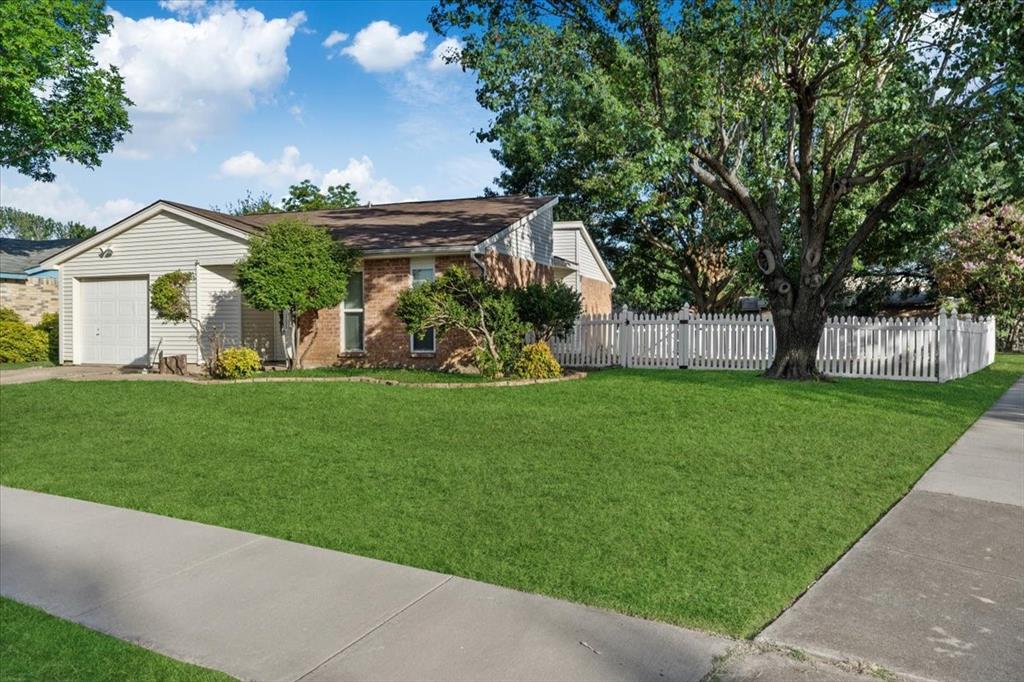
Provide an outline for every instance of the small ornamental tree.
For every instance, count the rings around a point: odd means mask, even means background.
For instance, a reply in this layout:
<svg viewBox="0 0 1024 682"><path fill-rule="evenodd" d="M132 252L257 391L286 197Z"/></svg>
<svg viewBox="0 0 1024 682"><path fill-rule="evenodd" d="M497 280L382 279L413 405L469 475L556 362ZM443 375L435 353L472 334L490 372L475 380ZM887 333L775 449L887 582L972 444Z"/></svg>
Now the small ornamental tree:
<svg viewBox="0 0 1024 682"><path fill-rule="evenodd" d="M582 311L582 299L580 293L560 282L551 282L547 284L532 283L524 287L512 290L519 318L530 326L535 333L537 341L548 341L554 338L563 338L572 331Z"/></svg>
<svg viewBox="0 0 1024 682"><path fill-rule="evenodd" d="M193 328L196 341L201 345L207 338L208 332L203 322L194 312L189 291L193 281L193 273L178 270L163 274L153 281L150 290L150 305L160 320L176 323L187 323ZM215 341L212 349L206 353L207 367L209 368L219 352L219 343Z"/></svg>
<svg viewBox="0 0 1024 682"><path fill-rule="evenodd" d="M512 294L485 280L475 277L464 267L454 265L436 279L400 293L396 314L405 324L409 333L418 336L433 328L439 339L454 330L462 331L470 337L475 346L474 355L476 366L487 377L499 377L511 372L522 348L524 336L529 329L529 325L520 320Z"/></svg>
<svg viewBox="0 0 1024 682"><path fill-rule="evenodd" d="M935 276L941 294L956 299L960 311L994 316L996 320L997 342L1001 350L1012 350L1024 342L1024 205L1005 205L986 214L979 215L949 231L945 252L935 266Z"/></svg>
<svg viewBox="0 0 1024 682"><path fill-rule="evenodd" d="M301 367L299 319L303 314L339 305L345 296L348 282L357 254L332 238L328 232L311 226L295 218L284 218L268 225L262 234L251 238L247 256L238 263L238 284L248 304L256 309L282 311L285 315L281 331L289 351L289 369Z"/></svg>

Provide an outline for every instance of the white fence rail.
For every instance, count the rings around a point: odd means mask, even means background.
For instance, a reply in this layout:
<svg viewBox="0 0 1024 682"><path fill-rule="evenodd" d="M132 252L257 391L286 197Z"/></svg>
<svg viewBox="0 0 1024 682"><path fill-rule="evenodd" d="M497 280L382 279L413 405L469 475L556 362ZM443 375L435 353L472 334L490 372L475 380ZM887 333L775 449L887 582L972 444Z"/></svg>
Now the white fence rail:
<svg viewBox="0 0 1024 682"><path fill-rule="evenodd" d="M754 315L696 315L685 309L674 313L654 315L627 313L582 316L570 337L552 342L552 350L563 365L575 367L603 367L617 365L628 367L764 370L770 366L775 352L775 337L772 319ZM817 363L820 370L830 376L879 378L920 381L945 381L966 376L991 364L995 355L995 324L993 319L941 315L937 317L917 319L889 318L836 317L828 319L819 345Z"/></svg>

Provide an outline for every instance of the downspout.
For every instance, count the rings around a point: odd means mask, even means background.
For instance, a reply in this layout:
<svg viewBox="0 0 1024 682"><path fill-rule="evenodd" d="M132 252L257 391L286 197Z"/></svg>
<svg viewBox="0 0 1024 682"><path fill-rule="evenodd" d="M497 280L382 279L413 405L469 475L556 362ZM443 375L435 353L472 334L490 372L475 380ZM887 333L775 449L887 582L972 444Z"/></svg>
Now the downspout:
<svg viewBox="0 0 1024 682"><path fill-rule="evenodd" d="M488 276L488 271L486 265L480 257L481 253L479 245L476 245L470 252L470 259L481 269L481 279L487 282Z"/></svg>

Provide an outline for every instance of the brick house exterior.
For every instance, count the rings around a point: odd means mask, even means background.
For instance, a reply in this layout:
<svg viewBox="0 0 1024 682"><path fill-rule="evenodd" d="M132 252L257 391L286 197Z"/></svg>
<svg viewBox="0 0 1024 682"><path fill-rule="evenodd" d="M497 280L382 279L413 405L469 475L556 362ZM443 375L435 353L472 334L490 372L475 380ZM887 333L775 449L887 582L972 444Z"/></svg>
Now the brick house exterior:
<svg viewBox="0 0 1024 682"><path fill-rule="evenodd" d="M362 254L357 271L350 279L348 296L342 304L304 316L300 323L299 354L305 366L347 365L406 367L458 370L470 365L471 344L458 334L413 340L395 314L399 295L417 282L430 280L457 264L504 287L561 280L581 293L586 312L610 312L613 281L581 223L561 224L552 221L556 198L517 196L404 203L289 214L325 231ZM190 362L201 362L206 352L186 326L147 317L146 284L164 272L179 270L194 272L196 314L221 331L225 344L256 347L267 361L283 361L286 355L276 312L250 309L237 288L234 264L246 255L248 241L283 214L235 216L161 200L79 245L54 256L48 263L59 270L61 311L61 362L97 362L146 365L158 361L157 353L187 354ZM104 340L107 328L119 329L118 339Z"/></svg>

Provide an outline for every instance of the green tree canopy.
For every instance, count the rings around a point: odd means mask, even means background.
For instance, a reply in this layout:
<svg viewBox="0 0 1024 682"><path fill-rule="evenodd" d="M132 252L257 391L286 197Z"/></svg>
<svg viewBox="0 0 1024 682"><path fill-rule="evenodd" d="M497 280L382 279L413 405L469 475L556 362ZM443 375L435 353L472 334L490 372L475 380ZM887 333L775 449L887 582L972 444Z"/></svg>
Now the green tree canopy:
<svg viewBox="0 0 1024 682"><path fill-rule="evenodd" d="M282 212L283 209L273 203L270 193L266 192L261 192L255 195L251 190L247 190L245 196L234 202L229 203L223 208L216 206L210 207L214 210L237 216Z"/></svg>
<svg viewBox="0 0 1024 682"><path fill-rule="evenodd" d="M1021 5L1011 0L969 0L965 2L825 0L795 3L766 3L755 0L608 3L595 0L440 0L430 18L437 31L463 37L462 64L478 71L478 102L494 113L493 124L480 136L499 145L497 156L507 167L499 183L507 187L579 188L580 203L634 224L681 229L687 215L696 218L694 234L729 252L754 254L759 279L771 306L779 345L769 376L799 378L816 377L815 354L828 307L859 257L923 226L910 215L912 206L962 203L956 192L937 192L950 183L951 168L966 158L988 184L998 172L1018 197L1022 189L1021 157L1024 101L1019 33ZM721 202L729 216L712 229L709 197ZM621 239L640 242L629 226ZM686 245L706 250L688 235ZM738 246L727 235L739 229Z"/></svg>
<svg viewBox="0 0 1024 682"><path fill-rule="evenodd" d="M12 238L33 240L74 239L84 239L96 233L96 229L75 221L62 222L10 207L0 207L0 236Z"/></svg>
<svg viewBox="0 0 1024 682"><path fill-rule="evenodd" d="M289 194L282 202L282 206L285 211L304 211L355 207L359 205L359 200L356 192L348 183L327 187L322 191L311 181L307 179L289 188Z"/></svg>
<svg viewBox="0 0 1024 682"><path fill-rule="evenodd" d="M935 267L936 280L941 294L954 300L960 311L995 316L997 324L997 339L1001 350L1014 350L1024 343L1024 204L1008 204L977 215L950 230Z"/></svg>
<svg viewBox="0 0 1024 682"><path fill-rule="evenodd" d="M267 226L263 233L250 238L247 256L238 263L238 283L247 303L256 309L281 311L286 314L286 328L290 337L290 368L301 367L299 320L304 314L339 305L346 295L347 282L358 254L331 238L327 231L311 226L296 218L285 217Z"/></svg>
<svg viewBox="0 0 1024 682"><path fill-rule="evenodd" d="M59 158L92 168L101 165L101 154L108 152L131 130L127 109L132 103L125 95L122 78L115 67L100 68L93 55L93 49L100 36L109 33L112 18L106 14L102 0L27 0L0 2L0 165L11 167L36 180L52 181L55 177L50 165Z"/></svg>

